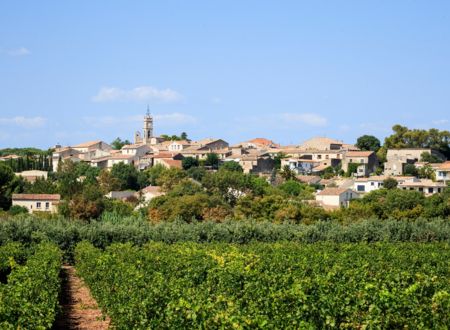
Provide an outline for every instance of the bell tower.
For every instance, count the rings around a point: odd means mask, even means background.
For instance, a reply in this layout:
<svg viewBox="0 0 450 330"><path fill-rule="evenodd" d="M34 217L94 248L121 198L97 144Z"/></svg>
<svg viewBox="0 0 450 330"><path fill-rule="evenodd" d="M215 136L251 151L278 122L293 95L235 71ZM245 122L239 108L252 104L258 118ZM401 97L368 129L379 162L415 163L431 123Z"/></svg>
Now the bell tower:
<svg viewBox="0 0 450 330"><path fill-rule="evenodd" d="M153 136L153 119L150 113L150 110L148 105L147 107L147 112L145 116L144 115L144 120L143 135L142 139L144 144L149 144L151 143L151 139Z"/></svg>

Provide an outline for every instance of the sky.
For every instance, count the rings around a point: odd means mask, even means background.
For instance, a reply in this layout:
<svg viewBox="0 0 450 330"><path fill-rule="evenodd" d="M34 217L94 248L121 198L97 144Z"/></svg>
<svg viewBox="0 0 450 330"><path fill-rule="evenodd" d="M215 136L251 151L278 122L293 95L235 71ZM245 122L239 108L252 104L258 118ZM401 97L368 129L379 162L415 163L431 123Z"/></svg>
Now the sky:
<svg viewBox="0 0 450 330"><path fill-rule="evenodd" d="M135 130L142 130L142 121L148 105L153 116L155 134L179 134L184 131L193 140L209 137L223 138L232 144L258 137L265 137L282 144L296 144L315 136L325 136L353 143L362 134L371 134L381 139L390 134L392 125L401 124L413 128L429 128L450 129L450 1L379 0L375 1L266 1L262 0L174 1L127 1L123 0L37 1L3 0L0 6L0 147L36 147L45 149L57 144L70 145L93 140L111 141L117 137L132 140Z"/></svg>

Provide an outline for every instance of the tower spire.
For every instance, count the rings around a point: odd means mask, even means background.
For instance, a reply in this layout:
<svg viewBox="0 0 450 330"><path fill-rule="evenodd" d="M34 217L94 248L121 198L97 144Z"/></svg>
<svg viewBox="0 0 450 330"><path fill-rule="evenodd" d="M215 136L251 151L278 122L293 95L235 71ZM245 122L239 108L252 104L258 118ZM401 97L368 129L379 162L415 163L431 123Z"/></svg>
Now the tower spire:
<svg viewBox="0 0 450 330"><path fill-rule="evenodd" d="M147 116L150 116L150 111L149 104L147 104L147 114L146 112Z"/></svg>

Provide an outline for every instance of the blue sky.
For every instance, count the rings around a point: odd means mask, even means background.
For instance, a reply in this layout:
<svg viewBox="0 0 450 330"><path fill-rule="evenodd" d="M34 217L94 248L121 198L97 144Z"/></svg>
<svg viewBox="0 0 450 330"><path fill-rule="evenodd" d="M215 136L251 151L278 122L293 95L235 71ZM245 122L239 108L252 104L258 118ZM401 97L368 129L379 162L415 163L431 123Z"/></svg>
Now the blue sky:
<svg viewBox="0 0 450 330"><path fill-rule="evenodd" d="M65 145L99 139L109 142L118 136L132 140L134 132L142 127L142 119L148 103L155 118L156 134L175 134L186 131L191 138L220 137L232 143L256 137L266 137L284 144L295 144L313 136L327 136L353 142L361 134L373 134L381 138L389 134L392 125L398 123L417 128L450 129L450 1L442 1L113 1L5 1L0 5L0 148L32 146L46 148L58 143Z"/></svg>

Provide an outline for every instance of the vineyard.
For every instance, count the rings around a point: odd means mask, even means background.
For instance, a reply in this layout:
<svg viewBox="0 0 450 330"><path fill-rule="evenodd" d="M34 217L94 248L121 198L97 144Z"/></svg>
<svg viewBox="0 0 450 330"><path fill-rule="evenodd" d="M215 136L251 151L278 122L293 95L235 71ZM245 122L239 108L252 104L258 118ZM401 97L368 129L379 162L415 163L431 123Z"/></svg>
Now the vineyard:
<svg viewBox="0 0 450 330"><path fill-rule="evenodd" d="M62 254L58 247L49 243L44 243L37 245L31 250L25 250L20 243L10 243L0 247L0 329L48 329L52 327L58 310L58 296L60 289L59 271L61 266Z"/></svg>
<svg viewBox="0 0 450 330"><path fill-rule="evenodd" d="M88 285L99 304L109 316L117 329L181 329L185 328L228 329L266 328L271 329L324 329L328 328L357 329L447 329L450 323L450 246L446 243L403 243L347 244L325 243L308 244L288 243L252 243L247 245L182 243L173 244L153 243L137 248L129 244L113 244L103 251L86 242L76 247L76 265L78 272Z"/></svg>

